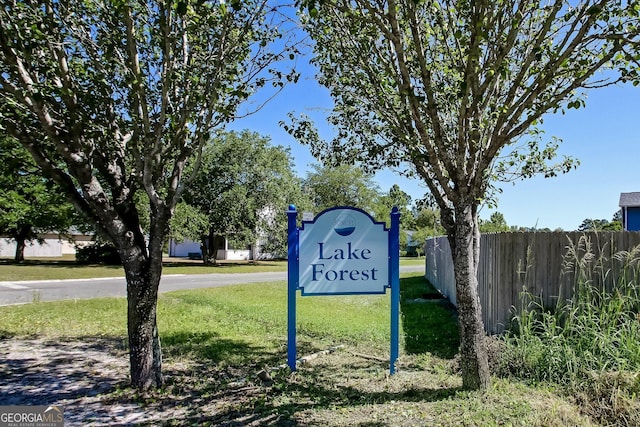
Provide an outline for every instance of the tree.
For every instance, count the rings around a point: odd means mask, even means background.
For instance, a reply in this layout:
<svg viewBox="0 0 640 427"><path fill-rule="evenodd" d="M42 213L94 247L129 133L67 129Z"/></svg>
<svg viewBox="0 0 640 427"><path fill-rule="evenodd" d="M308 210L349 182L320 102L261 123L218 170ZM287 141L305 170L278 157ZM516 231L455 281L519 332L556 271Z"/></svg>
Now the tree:
<svg viewBox="0 0 640 427"><path fill-rule="evenodd" d="M503 232L509 231L510 229L502 213L498 212L495 212L491 215L489 220L479 220L479 226L480 232L490 233Z"/></svg>
<svg viewBox="0 0 640 427"><path fill-rule="evenodd" d="M229 132L223 133L212 139L204 149L200 170L188 185L184 195L185 203L200 212L206 219L206 226L197 230L197 234L191 233L189 237L194 240L202 238L203 259L205 263L216 256L214 240L217 235L223 235L231 240L236 246L254 244L259 235L263 236L267 244L264 250L283 254L286 246L286 212L285 207L292 203L305 206L301 189L301 180L294 174L290 150L281 146L271 146L270 138L245 130L241 132Z"/></svg>
<svg viewBox="0 0 640 427"><path fill-rule="evenodd" d="M180 202L176 207L175 212L170 223L170 227L169 238L179 242L183 242L187 240L198 241L202 236L203 232L209 228L208 216L196 207L184 202Z"/></svg>
<svg viewBox="0 0 640 427"><path fill-rule="evenodd" d="M16 243L15 261L19 262L24 260L24 250L27 242L37 240L40 233L56 231L62 234L66 233L73 222L73 207L67 202L57 186L53 182L42 177L40 172L29 154L15 139L8 137L0 137L0 193L0 235L12 238Z"/></svg>
<svg viewBox="0 0 640 427"><path fill-rule="evenodd" d="M330 162L350 161L368 164L372 169L406 163L425 182L440 208L441 222L447 233L453 254L461 340L461 369L464 388L486 389L490 382L480 305L477 293L477 276L479 245L478 208L496 180L509 180L541 173L548 177L573 168L571 159L549 164L554 157L558 141L543 145L539 126L545 114L584 105L583 90L632 79L638 83L638 1L618 2L604 0L531 2L523 1L393 0L374 2L364 0L306 0L302 8L308 12L305 26L314 42L314 62L318 68L318 81L330 90L335 105L328 119L337 131L334 140L323 142L311 121L303 116L286 125L288 130L302 141L310 143L313 154ZM606 74L595 74L604 69L613 70Z"/></svg>
<svg viewBox="0 0 640 427"><path fill-rule="evenodd" d="M620 209L614 213L612 218L612 222L619 222L621 225L622 227L622 210Z"/></svg>
<svg viewBox="0 0 640 427"><path fill-rule="evenodd" d="M435 202L429 194L428 194L421 200L416 201L412 214L415 231L412 237L415 242L424 242L429 238L446 234L444 229L440 224L440 213ZM419 257L424 245L420 245L416 247Z"/></svg>
<svg viewBox="0 0 640 427"><path fill-rule="evenodd" d="M433 237L433 234L429 233L428 229L423 228L415 231L411 236L413 241L417 243L415 247L416 255L420 258L424 253L424 247L425 243L428 238Z"/></svg>
<svg viewBox="0 0 640 427"><path fill-rule="evenodd" d="M390 214L394 206L397 207L401 215L400 218L400 226L401 230L411 230L413 227L413 217L409 208L411 204L411 196L405 192L401 190L397 184L394 184L389 190L387 194L383 194L379 196L374 206L374 211L373 215L376 220L386 222L387 226L390 226Z"/></svg>
<svg viewBox="0 0 640 427"><path fill-rule="evenodd" d="M0 11L0 128L20 141L46 175L60 186L76 208L95 224L99 233L117 247L126 275L128 305L127 314L131 385L142 390L162 385L161 349L156 317L158 289L162 268L162 249L174 209L182 194L185 167L191 163L196 171L199 152L215 130L234 118L239 105L261 87L277 89L297 76L281 67L270 72L271 65L296 54L286 32L285 14L261 0L237 2L198 1L44 1L2 0ZM141 220L149 218L148 236L142 229ZM139 206L147 206L148 212L141 212ZM142 197L146 203L136 203Z"/></svg>
<svg viewBox="0 0 640 427"><path fill-rule="evenodd" d="M375 203L379 195L379 188L373 180L373 176L364 172L361 168L346 164L336 166L313 164L304 181L303 186L310 195L313 209L318 213L333 206L351 206L359 208L371 213L374 209Z"/></svg>
<svg viewBox="0 0 640 427"><path fill-rule="evenodd" d="M611 222L605 219L592 219L588 218L583 221L577 230L580 231L622 231L622 225L621 220L617 219L615 214Z"/></svg>
<svg viewBox="0 0 640 427"><path fill-rule="evenodd" d="M446 234L444 229L440 224L440 214L439 209L420 204L414 210L414 222L417 230L422 230L425 237L432 237Z"/></svg>

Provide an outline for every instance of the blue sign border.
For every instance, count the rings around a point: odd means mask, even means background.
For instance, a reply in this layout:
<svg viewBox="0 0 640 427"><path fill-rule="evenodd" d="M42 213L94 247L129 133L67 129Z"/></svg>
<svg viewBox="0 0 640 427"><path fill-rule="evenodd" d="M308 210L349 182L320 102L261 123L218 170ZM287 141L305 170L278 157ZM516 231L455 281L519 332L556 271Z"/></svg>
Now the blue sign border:
<svg viewBox="0 0 640 427"><path fill-rule="evenodd" d="M384 223L374 221L368 213L360 209L346 206L333 207L323 211L311 221L302 221L302 228L297 228L297 211L295 205L290 205L287 212L288 222L288 333L287 359L289 367L292 371L296 370L297 341L296 336L296 291L300 289L299 284L300 267L299 262L300 255L299 234L304 225L315 223L316 219L327 211L339 209L350 209L364 213L370 218L374 224L383 224L383 229L388 235L388 245L389 278L388 285L383 288L383 292L375 292L375 294L384 294L387 288L391 288L391 308L390 331L391 335L390 350L390 375L395 374L395 366L399 353L399 301L400 297L399 286L399 227L400 213L397 207L393 208L390 215L391 221L391 226L388 230ZM341 295L352 295L355 293L345 293ZM337 294L318 294L322 295L339 295ZM374 294L374 292L367 292L364 294ZM302 294L306 297L311 294Z"/></svg>

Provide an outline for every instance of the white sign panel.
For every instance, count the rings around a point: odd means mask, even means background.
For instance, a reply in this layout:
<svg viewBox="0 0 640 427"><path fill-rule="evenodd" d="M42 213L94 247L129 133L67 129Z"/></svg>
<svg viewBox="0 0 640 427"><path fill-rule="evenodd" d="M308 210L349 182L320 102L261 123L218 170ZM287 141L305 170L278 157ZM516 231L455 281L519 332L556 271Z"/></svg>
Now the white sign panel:
<svg viewBox="0 0 640 427"><path fill-rule="evenodd" d="M389 239L385 224L376 222L366 212L353 208L335 208L323 212L317 216L313 222L304 222L299 232L299 285L303 295L330 295L384 293L389 284Z"/></svg>

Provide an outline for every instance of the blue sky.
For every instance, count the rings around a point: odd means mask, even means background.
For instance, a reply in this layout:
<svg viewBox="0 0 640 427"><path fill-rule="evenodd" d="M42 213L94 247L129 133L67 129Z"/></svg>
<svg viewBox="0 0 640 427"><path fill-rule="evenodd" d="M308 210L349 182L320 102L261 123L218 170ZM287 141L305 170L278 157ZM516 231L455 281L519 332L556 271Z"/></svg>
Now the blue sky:
<svg viewBox="0 0 640 427"><path fill-rule="evenodd" d="M497 208L493 210L482 207L480 218L487 218L496 210L502 213L509 225L554 229L575 230L585 218L610 220L618 208L619 194L623 192L640 191L640 87L625 85L599 89L588 92L585 108L547 116L542 127L547 137L556 136L563 140L559 152L580 159L581 166L567 174L547 179L539 177L503 185L503 193L499 195ZM227 128L237 130L248 129L270 137L273 144L290 147L294 160L296 173L304 179L311 163L317 163L306 146L299 143L279 126L278 122L286 119L288 112L309 114L317 118L332 105L328 92L317 84L311 75L302 76L298 84L289 86L265 107L257 113L232 123ZM386 191L396 183L415 200L425 195L426 187L421 182L400 176L392 171L381 171L375 177L382 191ZM321 130L326 124L317 122Z"/></svg>

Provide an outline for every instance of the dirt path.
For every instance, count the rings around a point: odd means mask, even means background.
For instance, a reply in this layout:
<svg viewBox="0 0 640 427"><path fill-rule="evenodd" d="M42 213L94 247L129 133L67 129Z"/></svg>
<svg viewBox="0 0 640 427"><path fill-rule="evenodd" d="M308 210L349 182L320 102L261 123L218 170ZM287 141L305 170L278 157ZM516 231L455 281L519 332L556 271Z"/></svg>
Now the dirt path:
<svg viewBox="0 0 640 427"><path fill-rule="evenodd" d="M126 354L122 351L114 349L113 343L98 339L90 343L84 341L56 342L41 340L25 340L8 339L0 341L0 405L62 405L64 409L65 426L116 425L132 425L157 418L157 414L150 414L137 404L105 404L102 400L103 395L126 385L128 367Z"/></svg>
<svg viewBox="0 0 640 427"><path fill-rule="evenodd" d="M255 377L260 368L250 367L250 371L228 367L223 370L211 364L189 362L188 366L176 360L164 366L166 385L162 390L142 395L128 386L128 358L124 343L99 338L60 342L41 339L26 340L25 339L0 339L0 405L61 405L64 409L65 427L73 426L202 425L233 426L296 425L292 421L274 411L254 411L254 404L270 387L271 383Z"/></svg>

